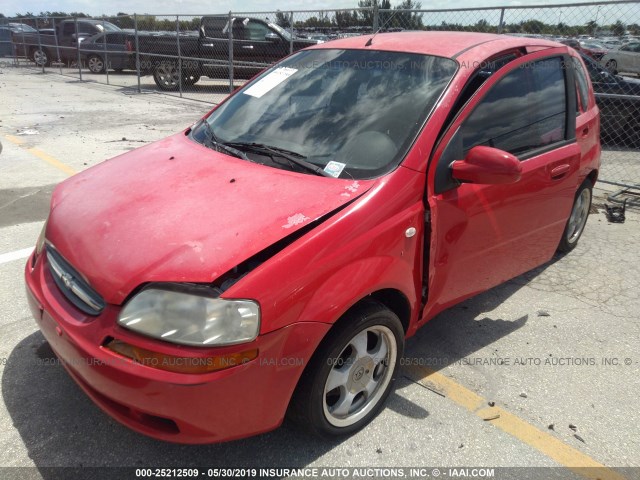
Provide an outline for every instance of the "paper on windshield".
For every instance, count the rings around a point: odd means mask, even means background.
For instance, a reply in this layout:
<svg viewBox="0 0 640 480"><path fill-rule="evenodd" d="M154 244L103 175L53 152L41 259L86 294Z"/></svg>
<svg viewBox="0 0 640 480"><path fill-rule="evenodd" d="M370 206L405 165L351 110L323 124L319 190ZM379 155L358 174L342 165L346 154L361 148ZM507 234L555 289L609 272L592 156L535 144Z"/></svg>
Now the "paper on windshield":
<svg viewBox="0 0 640 480"><path fill-rule="evenodd" d="M338 178L346 166L346 164L334 161L329 161L331 162L328 162L324 169L325 172L336 178Z"/></svg>
<svg viewBox="0 0 640 480"><path fill-rule="evenodd" d="M298 71L297 69L286 67L281 67L274 70L242 93L252 96L256 98L260 98Z"/></svg>

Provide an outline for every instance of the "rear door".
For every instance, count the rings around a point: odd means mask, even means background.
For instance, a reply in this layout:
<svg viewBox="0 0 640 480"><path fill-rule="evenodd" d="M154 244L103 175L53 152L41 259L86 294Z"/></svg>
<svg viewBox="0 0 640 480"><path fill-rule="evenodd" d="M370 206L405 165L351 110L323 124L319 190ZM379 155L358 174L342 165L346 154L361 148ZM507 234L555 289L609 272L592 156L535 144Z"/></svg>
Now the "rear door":
<svg viewBox="0 0 640 480"><path fill-rule="evenodd" d="M444 134L430 162L427 197L431 213L431 238L429 267L427 315L435 313L463 299L492 287L543 263L551 258L558 245L571 209L578 182L578 172L581 152L576 140L575 89L572 71L565 68L568 57L564 48L546 50L515 59L495 73L479 88ZM490 146L512 153L522 162L522 177L517 183L504 185L458 184L451 176L451 162L462 159L470 149L478 145Z"/></svg>

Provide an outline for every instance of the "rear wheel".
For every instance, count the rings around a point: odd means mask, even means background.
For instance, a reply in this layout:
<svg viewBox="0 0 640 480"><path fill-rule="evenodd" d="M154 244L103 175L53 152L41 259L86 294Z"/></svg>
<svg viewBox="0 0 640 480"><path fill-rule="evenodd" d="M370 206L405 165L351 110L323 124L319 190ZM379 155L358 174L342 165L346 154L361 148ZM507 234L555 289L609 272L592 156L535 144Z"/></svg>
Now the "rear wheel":
<svg viewBox="0 0 640 480"><path fill-rule="evenodd" d="M304 373L293 397L289 414L298 424L320 436L331 437L353 433L363 427L379 413L392 388L404 347L404 331L398 316L382 305L372 301L350 310L333 328L316 352Z"/></svg>
<svg viewBox="0 0 640 480"><path fill-rule="evenodd" d="M87 60L87 65L90 71L95 74L104 73L105 69L105 65L103 60L100 56L96 55L90 55Z"/></svg>
<svg viewBox="0 0 640 480"><path fill-rule="evenodd" d="M592 184L590 180L586 179L577 191L571 213L566 225L561 241L558 247L558 251L565 253L573 250L576 246L584 230L588 217L592 201Z"/></svg>

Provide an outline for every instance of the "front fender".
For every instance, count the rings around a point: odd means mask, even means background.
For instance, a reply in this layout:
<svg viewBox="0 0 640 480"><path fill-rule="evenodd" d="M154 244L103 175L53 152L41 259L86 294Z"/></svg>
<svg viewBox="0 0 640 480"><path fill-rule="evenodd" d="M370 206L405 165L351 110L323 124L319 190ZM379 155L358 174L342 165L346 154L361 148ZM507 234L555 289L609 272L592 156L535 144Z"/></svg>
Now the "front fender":
<svg viewBox="0 0 640 480"><path fill-rule="evenodd" d="M412 265L391 256L378 256L355 261L346 265L325 280L315 292L300 315L300 319L310 319L333 324L347 311L354 305L364 298L378 291L388 289L396 290L403 294L409 303L413 318L418 306L418 301L414 282Z"/></svg>

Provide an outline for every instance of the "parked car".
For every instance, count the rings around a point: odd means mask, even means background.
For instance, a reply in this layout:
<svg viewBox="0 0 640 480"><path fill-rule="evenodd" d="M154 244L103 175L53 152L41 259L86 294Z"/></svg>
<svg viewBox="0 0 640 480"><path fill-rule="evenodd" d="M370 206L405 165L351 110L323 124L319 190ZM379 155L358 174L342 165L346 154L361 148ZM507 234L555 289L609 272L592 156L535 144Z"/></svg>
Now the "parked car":
<svg viewBox="0 0 640 480"><path fill-rule="evenodd" d="M104 73L107 68L119 71L127 69L136 70L135 39L135 34L123 32L105 32L93 36L83 41L80 47L80 51L82 63L87 66L92 73Z"/></svg>
<svg viewBox="0 0 640 480"><path fill-rule="evenodd" d="M330 436L352 433L365 425L380 411L396 377L406 338L443 310L550 260L555 252L575 249L586 223L600 163L599 116L590 82L575 82L584 65L573 49L554 42L489 34L450 32L408 32L351 38L310 47L283 60L235 92L194 125L181 132L91 168L63 182L53 192L50 214L25 270L29 306L43 334L72 377L100 408L128 427L159 439L188 443L219 442L272 430L288 415L315 434Z"/></svg>
<svg viewBox="0 0 640 480"><path fill-rule="evenodd" d="M19 51L24 51L26 56L30 58L39 66L49 66L53 60L58 59L62 61L76 61L78 55L77 46L85 39L104 31L118 32L120 28L106 21L81 18L76 20L72 19L63 20L56 23L55 30L49 29L52 34L35 31L14 36L14 42Z"/></svg>
<svg viewBox="0 0 640 480"><path fill-rule="evenodd" d="M12 31L8 28L0 25L0 57L9 57L14 55L14 50L12 42Z"/></svg>
<svg viewBox="0 0 640 480"><path fill-rule="evenodd" d="M580 46L580 51L590 57L596 60L600 60L608 51L608 48L602 44L592 40L582 40L579 42Z"/></svg>
<svg viewBox="0 0 640 480"><path fill-rule="evenodd" d="M562 39L560 42L573 48L577 51L585 54L597 60L601 58L607 53L607 49L603 46L599 44L592 40L563 39Z"/></svg>
<svg viewBox="0 0 640 480"><path fill-rule="evenodd" d="M640 80L612 74L588 56L583 54L582 58L586 66L595 93L596 101L600 111L601 125L601 139L604 144L621 144L640 149Z"/></svg>
<svg viewBox="0 0 640 480"><path fill-rule="evenodd" d="M229 20L227 16L203 16L198 36L181 35L178 43L176 34L138 36L142 70L152 73L156 84L161 90L175 90L180 88L180 81L183 85L193 85L203 76L214 78L229 78ZM291 50L296 51L319 42L315 40L291 38L289 32L278 25L256 18L244 17L231 19L232 38L233 72L235 78L249 79L267 67L289 54ZM177 57L179 53L184 58L181 69Z"/></svg>
<svg viewBox="0 0 640 480"><path fill-rule="evenodd" d="M619 72L640 74L640 42L632 42L621 46L618 50L612 50L601 58L600 63L606 67L611 73L616 74Z"/></svg>

